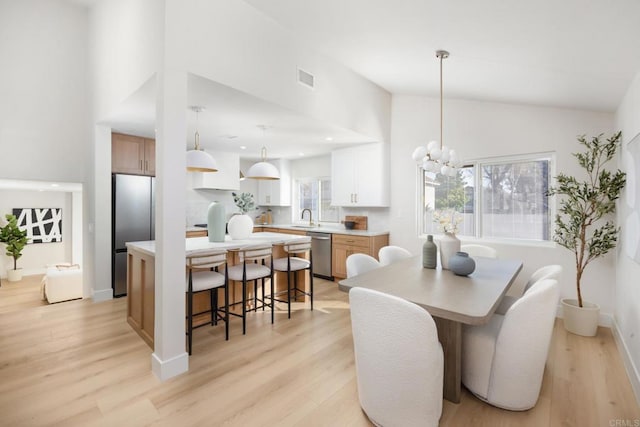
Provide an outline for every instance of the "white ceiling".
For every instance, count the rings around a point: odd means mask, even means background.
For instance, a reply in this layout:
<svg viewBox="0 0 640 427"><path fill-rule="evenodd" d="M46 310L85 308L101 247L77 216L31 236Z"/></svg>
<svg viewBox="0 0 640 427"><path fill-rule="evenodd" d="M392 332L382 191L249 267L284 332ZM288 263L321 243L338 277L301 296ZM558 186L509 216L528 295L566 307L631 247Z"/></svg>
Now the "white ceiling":
<svg viewBox="0 0 640 427"><path fill-rule="evenodd" d="M444 61L445 97L552 106L611 112L615 111L636 72L640 71L640 0L547 0L525 1L484 0L480 1L451 0L244 0L300 37L305 43L330 56L394 94L421 94L438 96L439 71L435 51L441 48L450 51L451 57Z"/></svg>
<svg viewBox="0 0 640 427"><path fill-rule="evenodd" d="M450 51L451 56L444 61L444 99L457 98L561 107L610 112L614 112L636 72L640 71L640 0L540 0L536 2L492 0L475 1L453 0L313 0L244 0L288 30L304 44L333 58L394 94L439 95L439 64L434 52L441 48ZM328 152L341 144L369 142L367 137L307 118L249 95L202 78L191 76L189 82L189 100L191 105L203 105L207 109L200 114L198 126L202 145L207 149L239 152L242 158L257 159L263 145L267 145L269 158L312 156ZM108 122L115 130L153 137L155 109L154 82L150 81L127 100ZM189 112L188 148L192 148L196 114ZM71 0L89 5L95 0ZM257 128L261 124L269 126L265 132ZM331 142L324 140L330 136L335 139Z"/></svg>
<svg viewBox="0 0 640 427"><path fill-rule="evenodd" d="M207 79L190 74L188 80L188 103L193 106L201 106L206 109L197 115L189 109L187 116L189 133L186 143L187 148L193 148L195 129L199 130L201 147L215 152L216 150L239 153L242 158L255 160L259 159L262 146L266 146L268 158L296 158L316 156L327 153L341 146L372 142L372 139L352 131L315 120L309 118L253 96ZM115 131L130 134L154 138L155 116L155 79L150 79L114 111L112 115L104 121Z"/></svg>

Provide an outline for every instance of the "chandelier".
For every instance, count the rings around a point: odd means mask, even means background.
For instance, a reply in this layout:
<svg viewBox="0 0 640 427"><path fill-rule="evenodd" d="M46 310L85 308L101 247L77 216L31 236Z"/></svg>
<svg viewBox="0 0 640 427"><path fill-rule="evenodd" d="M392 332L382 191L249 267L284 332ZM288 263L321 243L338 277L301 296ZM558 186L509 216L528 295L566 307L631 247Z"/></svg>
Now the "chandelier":
<svg viewBox="0 0 640 427"><path fill-rule="evenodd" d="M431 141L425 146L417 146L413 153L412 157L419 165L424 170L435 174L439 173L444 176L455 176L462 163L455 150L451 149L443 144L443 65L443 60L449 57L449 52L442 50L438 50L435 55L440 61L440 141Z"/></svg>

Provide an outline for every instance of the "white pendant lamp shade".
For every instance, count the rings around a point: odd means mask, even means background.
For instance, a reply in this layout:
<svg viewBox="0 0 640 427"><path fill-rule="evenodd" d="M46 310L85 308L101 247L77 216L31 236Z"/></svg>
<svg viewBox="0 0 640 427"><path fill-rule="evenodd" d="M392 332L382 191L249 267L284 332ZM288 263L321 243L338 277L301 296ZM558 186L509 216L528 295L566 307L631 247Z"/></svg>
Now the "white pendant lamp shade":
<svg viewBox="0 0 640 427"><path fill-rule="evenodd" d="M217 165L215 159L211 155L204 151L197 149L187 151L187 170L193 172L217 172L218 170Z"/></svg>
<svg viewBox="0 0 640 427"><path fill-rule="evenodd" d="M412 157L420 166L424 170L435 174L439 173L444 176L456 176L458 169L464 165L455 150L443 145L443 89L442 66L442 60L449 57L449 52L440 50L436 52L436 56L440 61L440 142L436 141L431 141L425 146L418 146L413 152Z"/></svg>
<svg viewBox="0 0 640 427"><path fill-rule="evenodd" d="M271 180L276 180L280 179L279 171L273 164L266 162L266 148L262 146L262 160L256 163L250 167L245 175L246 178L256 179Z"/></svg>
<svg viewBox="0 0 640 427"><path fill-rule="evenodd" d="M187 153L186 163L187 171L194 172L217 172L218 170L216 161L210 154L200 149L198 126L198 113L205 109L202 107L194 106L190 108L196 112L196 130L194 139L195 145L194 150L188 150Z"/></svg>

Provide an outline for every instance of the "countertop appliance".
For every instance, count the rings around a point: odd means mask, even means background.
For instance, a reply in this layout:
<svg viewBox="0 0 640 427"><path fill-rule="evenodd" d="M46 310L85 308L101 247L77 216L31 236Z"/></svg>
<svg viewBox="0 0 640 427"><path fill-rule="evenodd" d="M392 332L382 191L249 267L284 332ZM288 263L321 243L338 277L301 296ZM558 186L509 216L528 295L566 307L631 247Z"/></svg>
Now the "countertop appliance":
<svg viewBox="0 0 640 427"><path fill-rule="evenodd" d="M112 285L114 297L126 296L127 292L126 278L127 262L127 255L126 242L155 240L155 200L154 196L155 184L155 178L146 176L113 174L112 179Z"/></svg>
<svg viewBox="0 0 640 427"><path fill-rule="evenodd" d="M311 241L313 261L313 270L314 276L322 277L329 280L333 280L332 273L332 233L327 233L307 231L307 236L311 237Z"/></svg>

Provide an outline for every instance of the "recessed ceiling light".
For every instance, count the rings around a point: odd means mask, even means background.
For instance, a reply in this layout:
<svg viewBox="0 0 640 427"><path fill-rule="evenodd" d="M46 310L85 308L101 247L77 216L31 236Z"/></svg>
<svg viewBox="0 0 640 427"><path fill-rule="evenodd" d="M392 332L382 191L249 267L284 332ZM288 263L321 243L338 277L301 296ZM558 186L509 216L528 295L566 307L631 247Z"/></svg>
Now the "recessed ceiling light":
<svg viewBox="0 0 640 427"><path fill-rule="evenodd" d="M243 145L243 146L238 147L242 150L245 150L247 147Z"/></svg>
<svg viewBox="0 0 640 427"><path fill-rule="evenodd" d="M299 156L304 156L304 153L303 152L299 152Z"/></svg>
<svg viewBox="0 0 640 427"><path fill-rule="evenodd" d="M328 141L333 141L333 137L326 137L325 140Z"/></svg>
<svg viewBox="0 0 640 427"><path fill-rule="evenodd" d="M56 183L52 184L51 183L51 187L59 187L59 184L54 184Z"/></svg>

